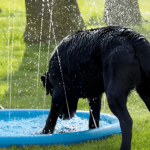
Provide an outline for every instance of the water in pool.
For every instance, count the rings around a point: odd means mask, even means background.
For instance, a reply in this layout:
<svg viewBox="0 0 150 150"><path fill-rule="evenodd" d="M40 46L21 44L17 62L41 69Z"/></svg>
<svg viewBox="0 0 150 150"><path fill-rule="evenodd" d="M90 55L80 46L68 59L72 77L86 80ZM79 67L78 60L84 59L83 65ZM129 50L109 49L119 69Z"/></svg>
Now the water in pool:
<svg viewBox="0 0 150 150"><path fill-rule="evenodd" d="M31 117L23 117L25 118L19 117L13 117L9 118L9 116L6 120L6 118L1 118L0 123L0 136L24 136L35 135L35 133L39 133L43 128L45 124L46 120L48 116L46 115L41 115L30 118ZM87 118L83 118L76 116L69 120L64 120L58 119L55 129L54 134L70 132L76 132L88 130L88 120ZM100 128L113 124L113 122L110 122L106 120L107 119L101 117L100 122Z"/></svg>

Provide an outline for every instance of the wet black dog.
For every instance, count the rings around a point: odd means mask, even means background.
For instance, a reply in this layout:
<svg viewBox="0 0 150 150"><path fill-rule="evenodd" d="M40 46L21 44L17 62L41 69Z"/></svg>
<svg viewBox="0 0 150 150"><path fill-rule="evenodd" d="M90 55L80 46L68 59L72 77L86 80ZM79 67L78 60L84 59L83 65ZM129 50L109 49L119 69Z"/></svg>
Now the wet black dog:
<svg viewBox="0 0 150 150"><path fill-rule="evenodd" d="M111 26L112 27L107 27L83 31L79 31L64 38L61 42L55 49L51 57L48 71L41 78L46 89L52 96L51 110L42 133L44 134L53 133L57 119L61 115L65 119L69 118L67 106L69 106L70 118L75 114L77 107L78 99L88 97L90 108L93 110L93 114L97 128L99 125L99 120L100 116L99 114L101 106L101 97L103 92L106 92L108 103L111 110L117 117L119 120L122 132L122 139L121 150L131 150L132 124L132 119L129 114L126 105L128 93L134 88L135 88L150 111L150 88L149 84L150 66L150 44L143 36L131 29L127 28ZM92 118L92 114L90 114L89 123L89 129L95 128L94 122Z"/></svg>

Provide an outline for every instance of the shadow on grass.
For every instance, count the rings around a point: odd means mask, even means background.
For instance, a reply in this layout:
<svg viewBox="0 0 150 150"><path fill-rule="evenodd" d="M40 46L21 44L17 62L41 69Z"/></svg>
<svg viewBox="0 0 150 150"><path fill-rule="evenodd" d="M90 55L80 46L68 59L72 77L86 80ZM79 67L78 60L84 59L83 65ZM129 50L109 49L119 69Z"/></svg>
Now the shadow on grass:
<svg viewBox="0 0 150 150"><path fill-rule="evenodd" d="M10 108L8 107L15 108L50 108L51 97L48 95L47 97L45 94L45 90L41 82L41 75L43 75L47 70L51 52L52 52L55 46L54 45L49 48L47 44L42 44L41 46L37 45L26 45L26 50L20 66L18 70L14 73L12 75L12 79L9 86L9 89L2 98L1 103L5 108ZM3 81L7 81L6 77Z"/></svg>

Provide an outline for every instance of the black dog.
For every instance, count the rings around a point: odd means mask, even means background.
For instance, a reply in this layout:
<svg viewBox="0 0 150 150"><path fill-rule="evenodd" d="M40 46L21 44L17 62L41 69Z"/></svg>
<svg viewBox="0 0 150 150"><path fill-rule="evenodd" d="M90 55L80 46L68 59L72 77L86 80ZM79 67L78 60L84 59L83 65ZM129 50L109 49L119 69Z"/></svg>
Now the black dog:
<svg viewBox="0 0 150 150"><path fill-rule="evenodd" d="M93 110L93 114L90 113L89 124L89 129L95 128L94 120L92 118L92 114L95 120L96 126L99 127L99 123L101 103L101 97L103 92L106 92L108 103L111 110L117 117L119 120L122 132L122 139L121 150L131 150L132 124L132 120L126 107L127 97L130 91L135 88L150 111L150 85L149 81L150 77L150 44L143 36L131 29L117 26L106 27L84 31L79 31L64 38L61 42L55 49L51 57L48 71L41 78L46 89L52 96L51 110L42 133L44 134L53 133L57 119L60 115L65 119L71 118L75 114L77 107L78 99L88 97L90 108ZM69 107L69 114L68 111L67 104Z"/></svg>

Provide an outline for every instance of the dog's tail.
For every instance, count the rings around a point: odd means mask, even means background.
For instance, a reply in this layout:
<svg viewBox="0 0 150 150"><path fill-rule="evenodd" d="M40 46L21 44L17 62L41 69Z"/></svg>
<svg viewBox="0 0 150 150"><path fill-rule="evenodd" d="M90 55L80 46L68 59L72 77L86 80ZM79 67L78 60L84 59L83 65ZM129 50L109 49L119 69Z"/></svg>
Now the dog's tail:
<svg viewBox="0 0 150 150"><path fill-rule="evenodd" d="M150 75L150 44L148 40L143 36L139 34L138 36L134 38L132 42L133 44L133 46L135 50L135 55L136 55L135 57L139 60L141 67L141 68L145 73Z"/></svg>

